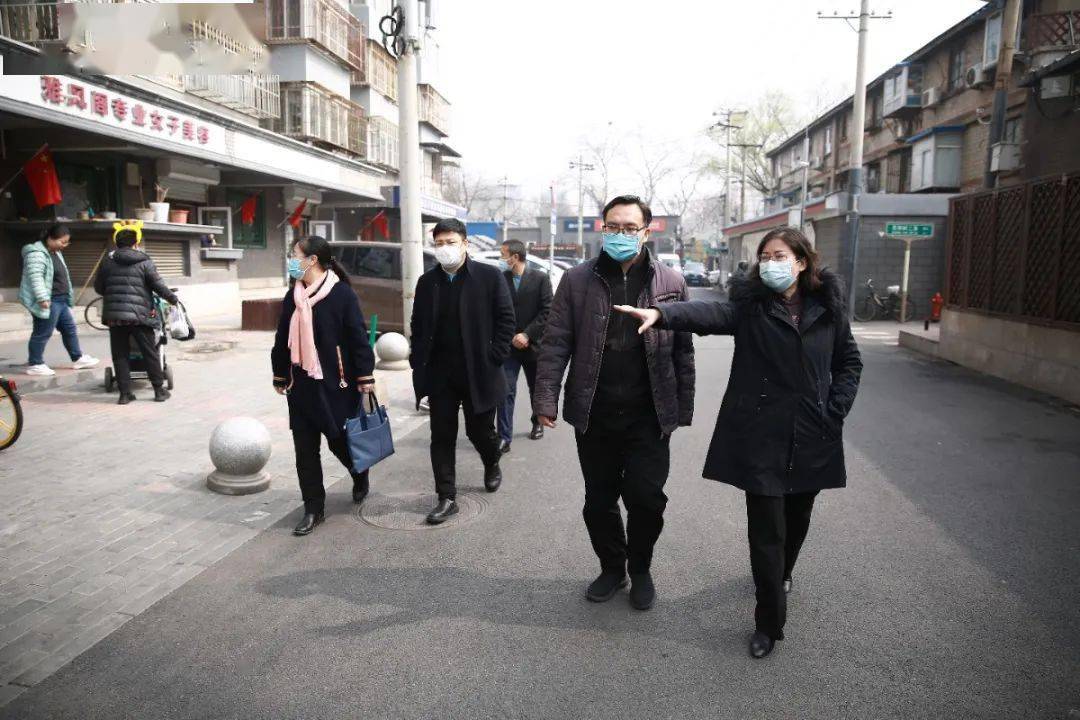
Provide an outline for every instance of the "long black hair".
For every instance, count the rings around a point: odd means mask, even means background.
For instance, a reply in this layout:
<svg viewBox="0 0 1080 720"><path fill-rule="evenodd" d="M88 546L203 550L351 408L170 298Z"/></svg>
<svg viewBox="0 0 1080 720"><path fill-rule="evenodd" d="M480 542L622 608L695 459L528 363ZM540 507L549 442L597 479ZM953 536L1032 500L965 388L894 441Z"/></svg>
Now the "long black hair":
<svg viewBox="0 0 1080 720"><path fill-rule="evenodd" d="M310 235L305 237L295 239L290 247L290 251L298 245L305 256L314 257L324 270L333 270L340 280L351 286L349 275L333 256L330 243L325 239L316 235Z"/></svg>

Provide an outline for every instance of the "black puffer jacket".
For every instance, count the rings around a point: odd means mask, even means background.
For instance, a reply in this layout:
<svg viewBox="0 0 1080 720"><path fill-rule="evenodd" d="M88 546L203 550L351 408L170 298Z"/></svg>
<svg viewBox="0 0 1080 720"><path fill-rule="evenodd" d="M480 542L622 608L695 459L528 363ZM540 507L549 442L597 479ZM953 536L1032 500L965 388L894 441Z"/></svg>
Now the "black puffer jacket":
<svg viewBox="0 0 1080 720"><path fill-rule="evenodd" d="M109 254L100 267L94 285L96 292L104 298L102 321L108 325L144 325L153 327L159 323L151 294L156 293L172 304L176 304L178 299L161 278L153 262L146 253L132 248L120 248Z"/></svg>
<svg viewBox="0 0 1080 720"><path fill-rule="evenodd" d="M843 283L834 273L822 271L822 288L803 297L801 320L797 328L772 291L746 277L735 280L732 302L696 301L656 305L663 317L658 326L701 334L734 334L734 354L730 376L705 464L703 476L733 485L751 493L772 496L845 486L846 480L842 435L843 421L854 403L862 368L861 358L846 316Z"/></svg>
<svg viewBox="0 0 1080 720"><path fill-rule="evenodd" d="M570 364L564 407L565 420L583 433L587 430L602 364L606 337L612 314L612 288L597 269L597 258L571 269L563 276L553 301L538 362L533 405L535 415L557 417L559 395L566 366ZM652 401L662 431L669 435L679 426L689 426L692 422L695 378L694 351L690 333L651 328L644 337ZM636 304L641 307L663 306L689 297L682 275L652 258L646 248L643 261L648 263L644 288Z"/></svg>

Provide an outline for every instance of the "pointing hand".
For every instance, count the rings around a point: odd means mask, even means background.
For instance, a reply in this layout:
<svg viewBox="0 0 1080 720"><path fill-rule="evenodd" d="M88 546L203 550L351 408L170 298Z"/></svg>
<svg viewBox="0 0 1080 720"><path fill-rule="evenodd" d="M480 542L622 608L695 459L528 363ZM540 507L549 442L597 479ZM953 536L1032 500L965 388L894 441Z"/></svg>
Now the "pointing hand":
<svg viewBox="0 0 1080 720"><path fill-rule="evenodd" d="M660 311L654 308L638 308L627 305L614 305L615 310L632 316L638 319L641 323L638 330L638 334L642 334L657 323L661 317Z"/></svg>

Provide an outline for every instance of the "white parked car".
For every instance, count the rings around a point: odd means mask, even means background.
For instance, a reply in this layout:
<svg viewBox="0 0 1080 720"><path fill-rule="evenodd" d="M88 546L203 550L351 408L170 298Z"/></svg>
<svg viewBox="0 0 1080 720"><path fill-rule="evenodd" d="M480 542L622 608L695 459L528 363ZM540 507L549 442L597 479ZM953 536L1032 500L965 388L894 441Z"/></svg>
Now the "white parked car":
<svg viewBox="0 0 1080 720"><path fill-rule="evenodd" d="M489 264L496 265L501 256L499 250L488 250L476 252L472 251L469 256L475 260ZM527 261L529 268L547 274L548 272L549 264L547 259L529 255ZM565 271L556 263L550 275L553 293L557 288Z"/></svg>

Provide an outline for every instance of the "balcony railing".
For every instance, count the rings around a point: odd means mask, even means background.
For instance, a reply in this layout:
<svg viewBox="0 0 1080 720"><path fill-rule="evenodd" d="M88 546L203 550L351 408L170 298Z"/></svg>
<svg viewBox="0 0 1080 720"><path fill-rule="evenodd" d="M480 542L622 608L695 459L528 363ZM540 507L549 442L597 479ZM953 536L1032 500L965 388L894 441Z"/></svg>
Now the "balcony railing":
<svg viewBox="0 0 1080 720"><path fill-rule="evenodd" d="M1030 16L1024 23L1023 49L1030 52L1040 49L1076 47L1080 42L1080 10L1070 11L1037 15Z"/></svg>
<svg viewBox="0 0 1080 720"><path fill-rule="evenodd" d="M192 94L233 109L258 119L278 118L281 114L279 75L248 74L226 75L184 76L184 89Z"/></svg>
<svg viewBox="0 0 1080 720"><path fill-rule="evenodd" d="M362 107L311 82L281 82L281 115L267 124L274 131L293 138L346 151L364 157L366 148L366 120Z"/></svg>
<svg viewBox="0 0 1080 720"><path fill-rule="evenodd" d="M374 42L367 42L366 47L366 66L363 72L354 71L352 75L352 83L356 85L368 85L394 103L398 102L397 65L395 60L382 46Z"/></svg>
<svg viewBox="0 0 1080 720"><path fill-rule="evenodd" d="M393 169L399 169L399 127L384 117L368 117L367 134L367 149L366 158L369 162Z"/></svg>
<svg viewBox="0 0 1080 720"><path fill-rule="evenodd" d="M419 113L420 121L429 124L444 135L450 135L450 114L448 101L430 85L418 85L419 101Z"/></svg>
<svg viewBox="0 0 1080 720"><path fill-rule="evenodd" d="M0 36L31 45L60 40L59 17L57 2L46 4L0 4Z"/></svg>
<svg viewBox="0 0 1080 720"><path fill-rule="evenodd" d="M334 56L354 71L364 71L364 29L361 23L350 13L332 0L270 0L266 3L267 23L267 42L274 44L310 42Z"/></svg>

